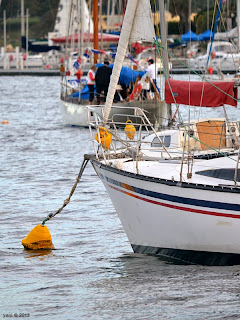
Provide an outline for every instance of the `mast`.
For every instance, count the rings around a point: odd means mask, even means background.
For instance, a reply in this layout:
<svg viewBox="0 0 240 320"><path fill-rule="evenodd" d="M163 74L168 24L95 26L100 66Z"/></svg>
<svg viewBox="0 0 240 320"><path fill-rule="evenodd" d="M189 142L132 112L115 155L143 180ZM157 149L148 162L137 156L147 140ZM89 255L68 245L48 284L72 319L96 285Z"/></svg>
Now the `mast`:
<svg viewBox="0 0 240 320"><path fill-rule="evenodd" d="M24 18L24 0L21 0L21 36L24 36L25 34Z"/></svg>
<svg viewBox="0 0 240 320"><path fill-rule="evenodd" d="M103 120L105 124L108 119L110 112L116 88L119 78L122 65L126 52L131 33L133 25L134 18L138 3L139 0L129 0L127 4L125 15L119 40L112 74L105 105L104 110L104 115Z"/></svg>
<svg viewBox="0 0 240 320"><path fill-rule="evenodd" d="M85 16L85 0L81 0L81 4L80 8L81 12L81 36L80 53L80 57L83 57L83 51L84 41L85 25L85 20L84 22Z"/></svg>
<svg viewBox="0 0 240 320"><path fill-rule="evenodd" d="M28 69L28 50L29 52L28 47L29 31L29 10L27 7L26 12L26 66Z"/></svg>
<svg viewBox="0 0 240 320"><path fill-rule="evenodd" d="M3 11L3 16L4 30L4 50L6 50L6 10Z"/></svg>
<svg viewBox="0 0 240 320"><path fill-rule="evenodd" d="M208 66L211 52L215 34L217 30L218 22L219 24L221 10L222 6L223 0L220 0L219 5L218 11L216 17L216 19L214 25L211 41L210 49L208 55L207 63L206 66ZM240 0L236 0L238 1Z"/></svg>
<svg viewBox="0 0 240 320"><path fill-rule="evenodd" d="M100 27L101 41L101 51L103 48L103 35L102 20L102 0L100 0Z"/></svg>
<svg viewBox="0 0 240 320"><path fill-rule="evenodd" d="M189 17L187 18L189 18L188 23L188 31L191 31L191 9L192 11L191 6L191 0L189 0L188 3L188 13ZM190 37L190 43L191 41L191 35Z"/></svg>
<svg viewBox="0 0 240 320"><path fill-rule="evenodd" d="M207 30L209 30L209 0L207 0Z"/></svg>
<svg viewBox="0 0 240 320"><path fill-rule="evenodd" d="M93 3L93 15L94 31L94 39L93 43L94 49L99 49L98 42L98 0L94 0ZM94 54L94 64L98 63L97 62L97 54Z"/></svg>
<svg viewBox="0 0 240 320"><path fill-rule="evenodd" d="M169 4L170 0L167 0L166 6L166 10L169 14L169 6L170 2ZM166 21L166 33L168 36L168 21Z"/></svg>
<svg viewBox="0 0 240 320"><path fill-rule="evenodd" d="M240 50L240 0L235 0L238 2L236 3L237 9L236 7L237 11L236 9L237 13L236 15L237 17L237 28L238 34L237 32L238 36L238 50Z"/></svg>
<svg viewBox="0 0 240 320"><path fill-rule="evenodd" d="M167 48L167 41L166 28L165 13L164 0L159 0L160 21L160 25L161 39L162 44L165 49L165 50L162 51L163 61L165 71L167 79L169 79L169 73L168 54L166 50ZM172 117L172 115L171 104L167 104L164 106L163 104L163 108L166 108L166 110L163 110L163 114L166 114L167 121L169 122Z"/></svg>
<svg viewBox="0 0 240 320"><path fill-rule="evenodd" d="M107 34L109 31L109 22L110 8L110 1L108 1L107 10Z"/></svg>
<svg viewBox="0 0 240 320"><path fill-rule="evenodd" d="M88 29L87 27L88 31L88 34L87 47L91 46L90 45L90 38L91 26L90 28L91 24L91 17L90 13L92 12L92 1L90 1L88 9L88 14L89 12L88 19Z"/></svg>
<svg viewBox="0 0 240 320"><path fill-rule="evenodd" d="M81 29L82 19L81 12L82 12L81 8L82 10L81 4L81 0L78 0L77 4L78 12L78 55L82 57L81 52L81 41L82 33Z"/></svg>

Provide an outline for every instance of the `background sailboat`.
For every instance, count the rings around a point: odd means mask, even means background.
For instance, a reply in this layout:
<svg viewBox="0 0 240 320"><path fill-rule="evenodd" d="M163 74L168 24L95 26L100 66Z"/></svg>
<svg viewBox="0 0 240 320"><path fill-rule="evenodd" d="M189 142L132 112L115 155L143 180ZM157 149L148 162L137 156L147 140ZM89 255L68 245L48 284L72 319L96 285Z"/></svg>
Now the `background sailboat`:
<svg viewBox="0 0 240 320"><path fill-rule="evenodd" d="M69 95L69 79L64 77L62 80L63 86L61 92L61 111L64 121L66 124L82 126L88 126L88 116L87 107L89 104L88 98L85 98L86 94L85 89L81 88L84 86L80 86L75 88L78 89L78 93L74 94L72 91ZM160 122L162 106L165 103L158 100L153 100L147 99L143 101L138 99L139 95L135 99L134 90L133 93L133 100L130 95L128 100L118 104L119 108L115 111L111 111L111 117L115 114L129 113L130 109L120 108L124 105L126 107L138 106L140 109L144 108L149 115L150 120L152 124L159 126ZM132 35L132 41L135 42L143 38L142 37L141 31L144 27L145 31L149 29L149 34L147 41L150 41L154 38L155 34L152 22L150 30L147 22L144 17L146 13L142 12L139 20L135 26L135 29L139 31ZM135 71L129 69L128 72L132 77L132 82L135 83L137 74L143 76L143 72ZM98 46L98 32L97 28L94 28L94 46L96 42ZM100 115L102 114L102 106L94 106L95 110L100 110L96 112ZM113 89L109 88L114 96L116 91L116 88ZM113 71L117 63L115 60L113 69ZM126 82L123 83L128 85L130 81ZM70 60L69 65L74 64ZM147 17L152 19L149 11L149 17ZM125 73L125 70L122 70L122 73ZM126 76L129 78L129 75ZM121 71L121 67L119 71Z"/></svg>

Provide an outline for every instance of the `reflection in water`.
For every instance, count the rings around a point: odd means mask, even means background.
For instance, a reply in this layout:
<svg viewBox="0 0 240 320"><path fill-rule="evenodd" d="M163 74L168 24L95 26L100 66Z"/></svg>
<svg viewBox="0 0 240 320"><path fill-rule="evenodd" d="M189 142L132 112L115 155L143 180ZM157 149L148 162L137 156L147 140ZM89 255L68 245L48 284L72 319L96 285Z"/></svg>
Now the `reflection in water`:
<svg viewBox="0 0 240 320"><path fill-rule="evenodd" d="M44 249L38 250L30 250L24 249L24 255L26 259L38 257L41 257L40 260L44 260L48 255L54 256L53 250L49 250L48 248L48 250Z"/></svg>

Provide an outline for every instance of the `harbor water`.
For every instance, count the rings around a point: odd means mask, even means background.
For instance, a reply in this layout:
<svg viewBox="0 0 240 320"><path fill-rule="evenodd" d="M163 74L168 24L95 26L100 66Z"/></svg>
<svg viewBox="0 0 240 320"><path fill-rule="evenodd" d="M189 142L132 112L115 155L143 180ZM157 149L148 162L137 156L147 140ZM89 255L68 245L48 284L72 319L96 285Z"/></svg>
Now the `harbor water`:
<svg viewBox="0 0 240 320"><path fill-rule="evenodd" d="M13 77L1 76L0 81L0 120L8 120L9 124L0 124L0 188L1 192L0 225L0 318L20 318L62 320L83 319L156 319L165 320L240 319L240 266L226 267L181 266L164 263L155 257L134 254L111 202L102 184L89 163L70 203L53 219L47 223L53 239L55 250L51 251L35 252L24 250L20 242L33 227L39 224L50 213L54 213L68 196L78 174L85 153L92 153L92 144L88 130L64 125L60 114L59 105L60 81L59 77L39 77L23 76ZM231 118L240 119L239 109L232 108Z"/></svg>

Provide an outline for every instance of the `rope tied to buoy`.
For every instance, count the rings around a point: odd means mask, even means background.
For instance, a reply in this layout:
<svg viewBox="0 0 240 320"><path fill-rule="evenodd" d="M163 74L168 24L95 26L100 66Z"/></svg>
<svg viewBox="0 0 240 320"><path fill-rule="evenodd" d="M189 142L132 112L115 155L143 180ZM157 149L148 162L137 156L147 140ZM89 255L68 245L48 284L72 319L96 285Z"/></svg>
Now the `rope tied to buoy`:
<svg viewBox="0 0 240 320"><path fill-rule="evenodd" d="M79 173L73 186L67 199L65 199L62 206L54 213L50 213L42 222L42 226L44 226L47 221L51 219L63 210L63 208L67 206L70 201L71 198L74 193L77 186L81 179L81 177L87 164L89 160L84 158L84 159L81 166Z"/></svg>
<svg viewBox="0 0 240 320"><path fill-rule="evenodd" d="M36 227L31 230L27 236L27 237L22 240L22 245L23 245L25 249L37 250L42 249L50 249L48 250L54 249L52 242L51 234L45 224L46 222L54 217L63 210L63 208L67 206L70 201L71 198L75 191L77 186L81 179L81 177L88 162L93 156L93 155L84 154L84 158L79 173L67 199L65 199L62 206L54 213L50 213L42 222L43 223L36 226Z"/></svg>

